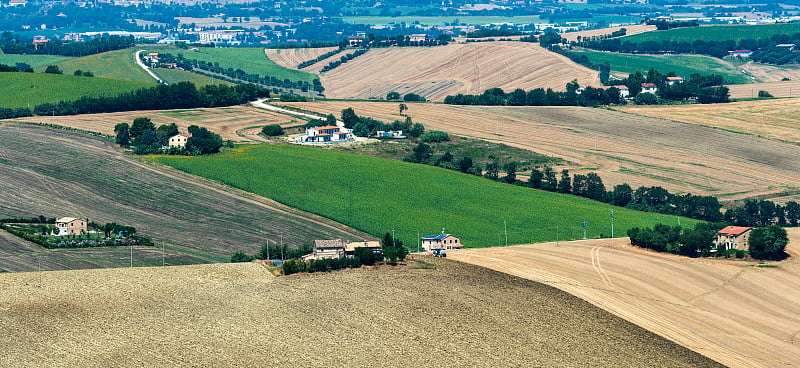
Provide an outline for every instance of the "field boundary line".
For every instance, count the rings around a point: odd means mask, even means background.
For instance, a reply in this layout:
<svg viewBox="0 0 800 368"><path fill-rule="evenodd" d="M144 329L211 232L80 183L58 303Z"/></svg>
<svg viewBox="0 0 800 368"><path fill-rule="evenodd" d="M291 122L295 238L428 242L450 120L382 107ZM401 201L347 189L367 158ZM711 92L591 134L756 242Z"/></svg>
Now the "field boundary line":
<svg viewBox="0 0 800 368"><path fill-rule="evenodd" d="M611 281L609 276L607 274L603 269L600 263L600 249L604 245L597 245L591 249L590 253L591 257L592 266L595 270L600 276L603 281L607 285L612 289L616 289L614 285Z"/></svg>

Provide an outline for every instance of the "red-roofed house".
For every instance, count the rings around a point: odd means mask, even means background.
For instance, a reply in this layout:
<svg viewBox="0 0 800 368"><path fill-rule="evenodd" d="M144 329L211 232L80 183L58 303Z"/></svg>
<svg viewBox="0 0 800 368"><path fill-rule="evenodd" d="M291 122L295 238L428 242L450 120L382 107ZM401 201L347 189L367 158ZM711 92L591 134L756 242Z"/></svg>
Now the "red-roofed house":
<svg viewBox="0 0 800 368"><path fill-rule="evenodd" d="M751 227L727 226L716 233L716 243L717 249L722 250L732 249L747 250L749 246L748 240L750 232L752 229Z"/></svg>
<svg viewBox="0 0 800 368"><path fill-rule="evenodd" d="M654 94L657 92L657 88L656 84L652 83L642 83L641 86L642 88L640 93L650 93Z"/></svg>
<svg viewBox="0 0 800 368"><path fill-rule="evenodd" d="M674 77L667 77L667 84L671 86L677 83L678 84L683 83L684 79L681 77L676 76Z"/></svg>
<svg viewBox="0 0 800 368"><path fill-rule="evenodd" d="M351 130L343 127L335 126L322 126L318 127L313 127L306 129L306 134L300 137L297 142L303 144L326 143L337 143L351 141L355 140L355 136L352 134Z"/></svg>

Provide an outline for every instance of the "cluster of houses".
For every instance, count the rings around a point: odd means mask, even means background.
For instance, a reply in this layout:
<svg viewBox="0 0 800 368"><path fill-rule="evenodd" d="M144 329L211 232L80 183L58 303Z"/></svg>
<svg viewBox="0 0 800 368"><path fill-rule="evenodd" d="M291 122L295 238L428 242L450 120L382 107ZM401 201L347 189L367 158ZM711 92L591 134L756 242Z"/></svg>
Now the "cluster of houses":
<svg viewBox="0 0 800 368"><path fill-rule="evenodd" d="M595 88L605 90L612 88L617 88L619 91L620 98L629 99L631 98L630 91L628 87L624 85L614 85L612 86L602 86L598 87L590 86L588 87ZM655 94L658 90L656 83L642 83L640 93L650 93ZM666 77L666 84L670 86L677 84L684 83L684 78L677 76ZM585 87L579 87L575 92L576 94L580 94L585 91Z"/></svg>
<svg viewBox="0 0 800 368"><path fill-rule="evenodd" d="M381 243L378 241L357 241L347 242L340 239L332 240L314 240L313 253L302 257L305 260L330 259L348 257L354 256L356 248L366 248L371 250L376 253L379 253L381 249ZM435 235L426 235L421 238L421 246L424 251L429 252L436 250L441 250L462 249L463 247L459 238L443 232L441 234Z"/></svg>

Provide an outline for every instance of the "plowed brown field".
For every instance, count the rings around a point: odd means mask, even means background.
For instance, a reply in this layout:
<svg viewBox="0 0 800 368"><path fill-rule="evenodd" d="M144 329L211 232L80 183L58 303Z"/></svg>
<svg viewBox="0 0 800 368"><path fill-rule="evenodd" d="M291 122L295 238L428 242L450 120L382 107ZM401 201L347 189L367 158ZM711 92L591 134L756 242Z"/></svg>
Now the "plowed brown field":
<svg viewBox="0 0 800 368"><path fill-rule="evenodd" d="M265 49L266 56L271 60L281 66L292 69L297 69L297 67L300 63L317 58L319 56L331 51L338 49L338 47L328 47L324 48L305 48L283 49ZM320 61L319 63L324 63L324 61ZM316 73L316 72L309 71L309 72Z"/></svg>
<svg viewBox="0 0 800 368"><path fill-rule="evenodd" d="M252 108L248 105L219 108L203 108L183 110L164 110L142 111L64 116L58 116L52 117L40 116L15 119L11 121L19 121L52 124L101 133L108 135L114 135L114 126L119 123L126 123L131 124L136 117L149 117L156 125L176 123L181 131L185 132L190 124L205 127L214 132L221 135L224 140L231 140L237 142L258 142L266 140L258 134L262 126L272 124L279 124L285 127L297 125L291 117L261 109Z"/></svg>
<svg viewBox="0 0 800 368"><path fill-rule="evenodd" d="M406 268L353 270L275 278L258 264L225 264L156 268L117 269L0 274L0 345L0 367L73 367L77 366L152 367L231 367L254 366L315 367L645 367L721 367L720 364L636 326L571 295L551 287L476 266L444 260L431 260L433 269Z"/></svg>
<svg viewBox="0 0 800 368"><path fill-rule="evenodd" d="M517 42L480 42L482 43L453 44L437 47L397 47L374 49L327 73L321 77L328 98L385 98L386 94L393 91L402 94L415 93L432 100L443 100L445 96L459 93L478 94L487 89L499 87L505 90L543 88L551 88L564 91L566 83L576 78L581 85L600 83L597 72L581 66L560 55L546 51L537 44Z"/></svg>
<svg viewBox="0 0 800 368"><path fill-rule="evenodd" d="M573 172L598 172L608 188L625 182L634 187L642 185L660 185L672 191L719 195L726 199L735 199L764 194L771 195L795 189L800 181L800 146L699 125L596 108L566 107L498 107L454 106L434 104L407 104L414 121L422 123L429 129L496 141L572 161L567 167ZM294 105L319 112L339 114L343 108L353 107L357 114L373 117L388 122L400 119L397 103L337 101L318 101Z"/></svg>
<svg viewBox="0 0 800 368"><path fill-rule="evenodd" d="M595 36L606 36L625 27L626 31L626 35L630 35L652 31L656 30L656 26L652 25L628 25L624 26L614 27L582 31L562 33L561 36L567 39L568 42L577 41L577 37L580 36L583 40Z"/></svg>
<svg viewBox="0 0 800 368"><path fill-rule="evenodd" d="M300 244L322 238L362 239L370 236L332 221L278 204L268 199L203 181L166 169L159 169L122 155L110 141L57 129L15 125L3 123L0 130L0 217L39 216L57 217L70 216L88 218L99 223L114 222L136 227L139 233L154 240L159 247L133 247L134 265L186 264L227 261L234 252L241 250L253 255L268 239L274 243ZM124 247L113 247L47 250L36 244L20 240L0 230L0 271L20 271L130 266L131 250Z"/></svg>
<svg viewBox="0 0 800 368"><path fill-rule="evenodd" d="M754 262L688 258L674 255L656 253L631 246L626 239L593 240L452 251L447 256L453 259L486 267L553 286L577 296L614 314L731 367L767 367L794 366L800 359L800 266L796 257L800 256L800 229L791 229L791 241L788 249L794 256L788 260L758 267ZM657 366L669 366L658 362Z"/></svg>

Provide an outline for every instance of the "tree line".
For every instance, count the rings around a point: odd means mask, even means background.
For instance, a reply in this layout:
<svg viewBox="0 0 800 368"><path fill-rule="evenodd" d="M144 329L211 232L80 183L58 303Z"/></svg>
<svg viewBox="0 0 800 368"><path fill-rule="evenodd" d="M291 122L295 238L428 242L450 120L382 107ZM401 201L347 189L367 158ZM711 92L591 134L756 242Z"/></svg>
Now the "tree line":
<svg viewBox="0 0 800 368"><path fill-rule="evenodd" d="M461 94L445 96L444 104L461 105L516 106L596 106L612 104L625 104L624 100L620 95L620 90L615 87L604 89L592 87L586 87L581 94L577 93L579 87L576 82L571 82L567 87L567 92L554 91L551 87L547 89L539 88L528 91L517 89L508 93L499 88L492 88L479 95L469 95Z"/></svg>
<svg viewBox="0 0 800 368"><path fill-rule="evenodd" d="M226 85L207 85L198 89L192 82L181 82L176 84L155 86L113 96L93 97L85 96L73 101L62 101L55 103L43 103L35 106L33 112L37 115L69 115L126 111L210 107L216 107L236 105L246 103L261 98L269 97L269 91L265 89L252 84L237 85L230 87Z"/></svg>
<svg viewBox="0 0 800 368"><path fill-rule="evenodd" d="M167 63L174 63L177 68L187 71L192 71L196 69L213 73L224 75L237 80L255 84L300 90L306 92L312 90L321 93L325 90L319 79L315 79L310 83L307 81L293 81L287 78L282 79L272 76L262 76L245 72L241 69L225 68L220 66L218 62L209 62L193 59L185 58L180 52L177 56L167 53L159 53L159 63L149 65L154 68ZM142 55L142 56L144 62L144 55Z"/></svg>
<svg viewBox="0 0 800 368"><path fill-rule="evenodd" d="M350 54L345 55L340 58L340 60L335 60L324 66L321 70L321 72L326 72L336 68L342 64L346 63L351 60L366 53L369 50L365 49L358 49L358 50Z"/></svg>
<svg viewBox="0 0 800 368"><path fill-rule="evenodd" d="M0 50L7 54L43 54L69 56L73 56L78 57L127 48L135 46L135 39L131 36L103 35L84 42L66 41L55 39L51 39L47 42L34 46L32 39L23 39L17 34L5 31L0 36Z"/></svg>
<svg viewBox="0 0 800 368"><path fill-rule="evenodd" d="M701 54L721 58L727 56L729 50L756 50L751 57L756 61L767 63L793 62L791 58L781 59L789 55L789 51L777 51L775 46L779 44L796 43L800 42L800 33L793 34L774 34L769 37L756 39L726 40L719 41L713 40L675 41L670 40L637 42L624 39L587 40L577 43L581 46L592 49L606 51L628 53L686 53Z"/></svg>
<svg viewBox="0 0 800 368"><path fill-rule="evenodd" d="M298 64L297 68L300 69L310 66L339 53L343 51L345 49L340 47L335 50L325 53L313 59L304 61L299 64Z"/></svg>
<svg viewBox="0 0 800 368"><path fill-rule="evenodd" d="M737 258L744 258L746 251L739 249L714 249L715 233L726 225L722 223L697 223L694 228L683 228L679 225L673 226L658 224L651 228L630 228L627 233L632 245L660 252L666 252L691 257L706 257L712 255L729 257L733 255ZM776 225L772 225L752 229L749 237L748 252L752 258L764 260L780 260L786 258L785 247L788 242L788 238L786 230Z"/></svg>

